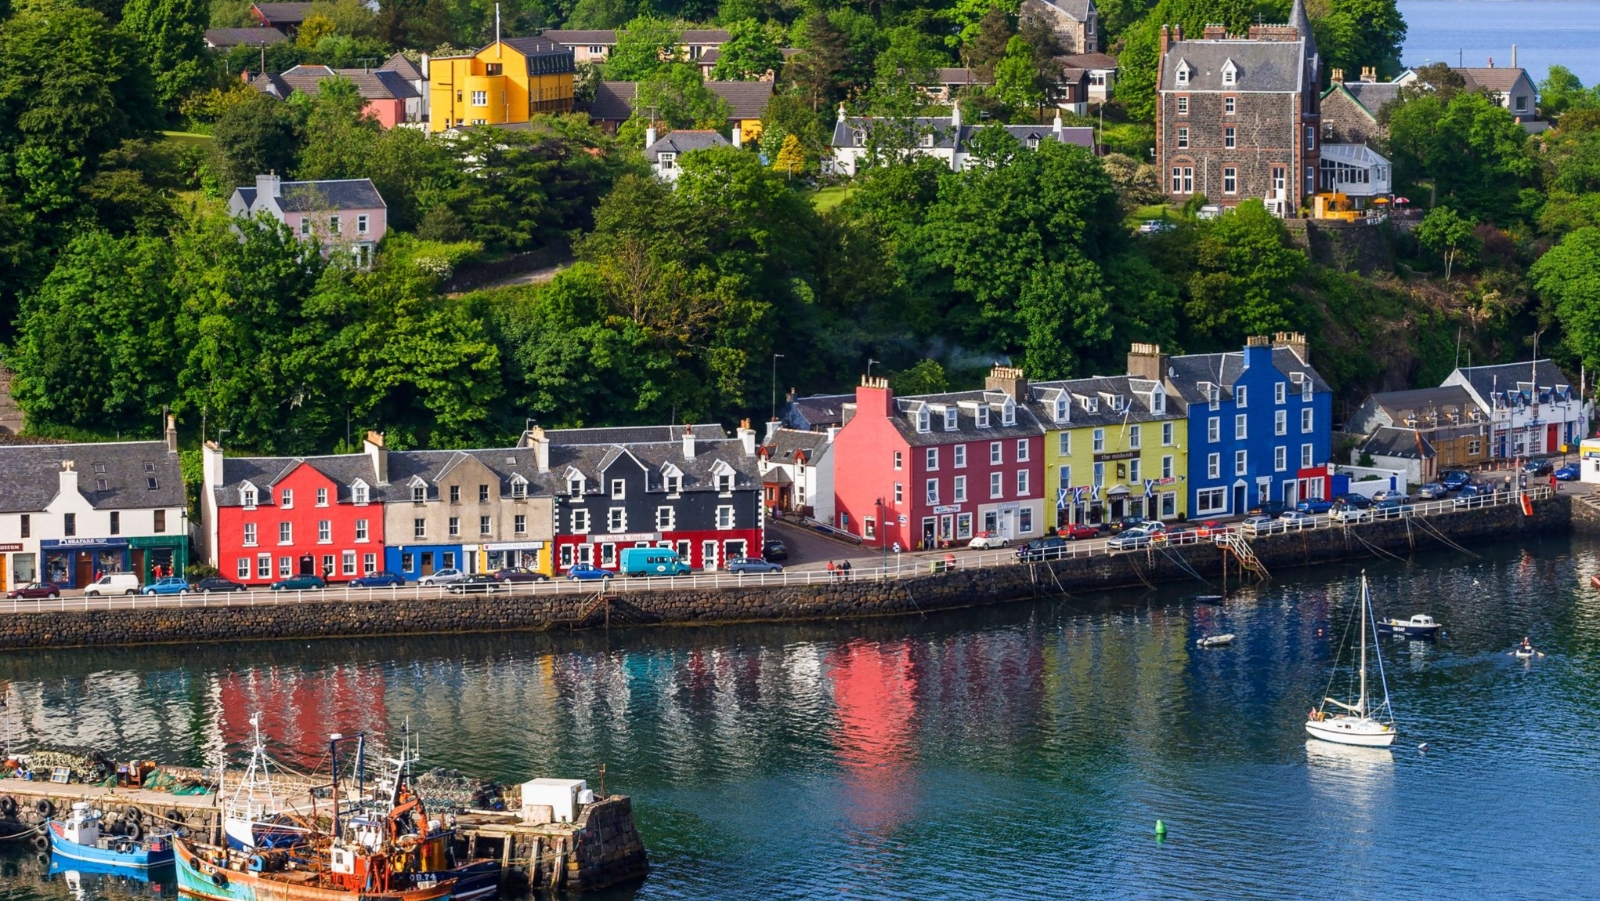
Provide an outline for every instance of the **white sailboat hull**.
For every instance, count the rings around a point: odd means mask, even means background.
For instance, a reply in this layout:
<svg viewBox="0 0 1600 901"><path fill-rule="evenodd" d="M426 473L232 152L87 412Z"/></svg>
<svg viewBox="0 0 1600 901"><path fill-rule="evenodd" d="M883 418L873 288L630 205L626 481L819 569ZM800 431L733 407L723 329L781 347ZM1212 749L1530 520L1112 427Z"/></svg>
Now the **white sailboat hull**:
<svg viewBox="0 0 1600 901"><path fill-rule="evenodd" d="M1307 720L1306 732L1314 738L1341 744L1368 747L1390 747L1398 736L1393 726L1365 717L1339 715L1320 720Z"/></svg>

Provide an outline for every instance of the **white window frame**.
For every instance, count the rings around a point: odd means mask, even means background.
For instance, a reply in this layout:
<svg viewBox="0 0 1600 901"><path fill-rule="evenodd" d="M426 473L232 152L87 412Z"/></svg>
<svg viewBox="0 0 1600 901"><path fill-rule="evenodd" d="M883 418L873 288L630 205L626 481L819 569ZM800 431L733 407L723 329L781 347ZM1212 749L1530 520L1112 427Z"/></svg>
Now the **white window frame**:
<svg viewBox="0 0 1600 901"><path fill-rule="evenodd" d="M935 447L926 448L925 455L925 467L927 471L938 471L939 467L939 448Z"/></svg>
<svg viewBox="0 0 1600 901"><path fill-rule="evenodd" d="M576 509L571 511L570 522L570 531L575 534L588 534L591 530L591 518L588 509Z"/></svg>
<svg viewBox="0 0 1600 901"><path fill-rule="evenodd" d="M1029 471L1025 469L1016 471L1017 497L1026 497L1029 492Z"/></svg>
<svg viewBox="0 0 1600 901"><path fill-rule="evenodd" d="M332 542L331 531L331 521L327 520L320 520L318 523L318 544L326 544Z"/></svg>
<svg viewBox="0 0 1600 901"><path fill-rule="evenodd" d="M992 440L989 444L989 466L997 466L1004 461L1005 455L1005 451L1000 449L1000 442Z"/></svg>
<svg viewBox="0 0 1600 901"><path fill-rule="evenodd" d="M1027 462L1030 457L1030 452L1028 439L1017 439L1016 458L1018 462Z"/></svg>
<svg viewBox="0 0 1600 901"><path fill-rule="evenodd" d="M1092 452L1097 453L1103 452L1105 448L1105 428L1095 428L1092 433L1092 444L1091 448Z"/></svg>
<svg viewBox="0 0 1600 901"><path fill-rule="evenodd" d="M293 544L293 526L291 522L279 522L279 539L278 543L280 546Z"/></svg>
<svg viewBox="0 0 1600 901"><path fill-rule="evenodd" d="M998 472L990 473L990 499L997 499L1003 498L1003 478L1002 474Z"/></svg>
<svg viewBox="0 0 1600 901"><path fill-rule="evenodd" d="M369 520L363 519L357 519L355 525L355 541L360 542L367 542L369 539Z"/></svg>
<svg viewBox="0 0 1600 901"><path fill-rule="evenodd" d="M735 528L735 509L733 505L719 505L716 510L716 526L718 530L730 530Z"/></svg>
<svg viewBox="0 0 1600 901"><path fill-rule="evenodd" d="M625 507L610 507L607 511L607 532L615 534L627 532L627 511Z"/></svg>
<svg viewBox="0 0 1600 901"><path fill-rule="evenodd" d="M1071 456L1071 433L1067 431L1058 432L1058 456Z"/></svg>
<svg viewBox="0 0 1600 901"><path fill-rule="evenodd" d="M1286 384L1281 381L1275 383L1274 388L1274 401L1277 405L1286 403Z"/></svg>
<svg viewBox="0 0 1600 901"><path fill-rule="evenodd" d="M1248 472L1248 452L1245 450L1235 450L1234 468L1235 476L1245 476Z"/></svg>
<svg viewBox="0 0 1600 901"><path fill-rule="evenodd" d="M1208 443L1220 443L1220 417L1208 417L1207 434Z"/></svg>
<svg viewBox="0 0 1600 901"><path fill-rule="evenodd" d="M1314 419L1314 409L1306 408L1301 411L1301 429L1302 434L1310 433L1313 431Z"/></svg>
<svg viewBox="0 0 1600 901"><path fill-rule="evenodd" d="M1220 478L1220 453L1210 453L1207 458L1207 477L1211 479L1216 479Z"/></svg>
<svg viewBox="0 0 1600 901"><path fill-rule="evenodd" d="M1287 447L1280 445L1274 447L1274 471L1281 471L1287 470Z"/></svg>
<svg viewBox="0 0 1600 901"><path fill-rule="evenodd" d="M1274 413L1274 434L1280 436L1287 434L1287 410L1276 410Z"/></svg>
<svg viewBox="0 0 1600 901"><path fill-rule="evenodd" d="M675 507L670 505L657 506L655 516L656 530L664 532L675 530Z"/></svg>
<svg viewBox="0 0 1600 901"><path fill-rule="evenodd" d="M1162 458L1161 471L1163 479L1174 478L1174 468L1175 458L1171 455L1164 455Z"/></svg>
<svg viewBox="0 0 1600 901"><path fill-rule="evenodd" d="M1128 432L1129 442L1128 446L1130 450L1141 449L1142 437L1142 427L1138 424L1131 424Z"/></svg>
<svg viewBox="0 0 1600 901"><path fill-rule="evenodd" d="M965 468L967 464L967 447L963 444L957 445L953 448L954 462L954 468Z"/></svg>
<svg viewBox="0 0 1600 901"><path fill-rule="evenodd" d="M1162 446L1173 446L1175 438L1175 427L1173 422L1166 422L1162 424Z"/></svg>
<svg viewBox="0 0 1600 901"><path fill-rule="evenodd" d="M1314 445L1307 443L1301 445L1301 468L1311 468L1314 464Z"/></svg>
<svg viewBox="0 0 1600 901"><path fill-rule="evenodd" d="M953 502L958 504L966 502L967 498L966 484L966 476L963 475L954 477L953 488Z"/></svg>
<svg viewBox="0 0 1600 901"><path fill-rule="evenodd" d="M243 545L247 547L254 547L258 545L257 523L243 523Z"/></svg>
<svg viewBox="0 0 1600 901"><path fill-rule="evenodd" d="M252 566L250 557L238 557L236 563L236 574L238 579L242 581L251 579Z"/></svg>
<svg viewBox="0 0 1600 901"><path fill-rule="evenodd" d="M1245 414L1235 414L1235 440L1248 440L1248 416Z"/></svg>
<svg viewBox="0 0 1600 901"><path fill-rule="evenodd" d="M932 505L936 505L940 503L939 496L939 483L937 478L930 478L925 481L925 503Z"/></svg>

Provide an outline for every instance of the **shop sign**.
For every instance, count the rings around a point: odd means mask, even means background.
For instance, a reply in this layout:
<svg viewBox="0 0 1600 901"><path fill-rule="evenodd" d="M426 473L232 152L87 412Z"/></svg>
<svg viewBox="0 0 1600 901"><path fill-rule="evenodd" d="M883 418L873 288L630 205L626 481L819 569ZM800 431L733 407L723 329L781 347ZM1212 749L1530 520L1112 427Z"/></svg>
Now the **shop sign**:
<svg viewBox="0 0 1600 901"><path fill-rule="evenodd" d="M64 548L95 547L118 548L127 546L127 540L122 538L65 538L53 540L42 540L40 544L42 548Z"/></svg>
<svg viewBox="0 0 1600 901"><path fill-rule="evenodd" d="M5 543L0 545L0 553L22 551L24 546L20 543Z"/></svg>
<svg viewBox="0 0 1600 901"><path fill-rule="evenodd" d="M1129 451L1097 453L1093 455L1093 460L1097 462L1127 460L1139 458L1142 452L1136 450Z"/></svg>
<svg viewBox="0 0 1600 901"><path fill-rule="evenodd" d="M662 533L656 532L648 533L595 534L588 535L588 543L592 544L611 543L629 543L641 541L653 541L660 540ZM496 546L489 546L493 549L500 549ZM504 549L512 549L508 547Z"/></svg>
<svg viewBox="0 0 1600 901"><path fill-rule="evenodd" d="M490 543L483 545L483 550L491 552L503 551L536 550L544 548L544 542L533 541L533 542Z"/></svg>
<svg viewBox="0 0 1600 901"><path fill-rule="evenodd" d="M932 512L935 514L949 514L958 513L962 510L960 505L944 505L934 507Z"/></svg>

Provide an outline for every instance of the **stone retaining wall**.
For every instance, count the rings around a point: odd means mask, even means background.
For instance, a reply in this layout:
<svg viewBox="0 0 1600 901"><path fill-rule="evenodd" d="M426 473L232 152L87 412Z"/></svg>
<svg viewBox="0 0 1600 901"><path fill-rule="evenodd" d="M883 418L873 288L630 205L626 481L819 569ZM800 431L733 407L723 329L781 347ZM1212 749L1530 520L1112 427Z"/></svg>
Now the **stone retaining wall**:
<svg viewBox="0 0 1600 901"><path fill-rule="evenodd" d="M40 612L14 616L0 625L0 649L53 648L144 644L542 630L556 627L597 628L607 622L619 626L851 618L928 612L1068 593L1193 579L1193 573L1213 574L1221 571L1222 551L1206 544L951 572L890 581L856 581L760 588L674 589L629 593L601 602L594 593L408 599L336 600L250 606ZM1572 528L1572 497L1562 494L1536 503L1532 518L1514 505L1460 511L1413 520L1399 519L1346 528L1336 527L1251 539L1251 547L1269 570L1379 555L1375 548L1403 555L1414 549L1449 547L1434 531L1462 544L1543 532L1563 532Z"/></svg>

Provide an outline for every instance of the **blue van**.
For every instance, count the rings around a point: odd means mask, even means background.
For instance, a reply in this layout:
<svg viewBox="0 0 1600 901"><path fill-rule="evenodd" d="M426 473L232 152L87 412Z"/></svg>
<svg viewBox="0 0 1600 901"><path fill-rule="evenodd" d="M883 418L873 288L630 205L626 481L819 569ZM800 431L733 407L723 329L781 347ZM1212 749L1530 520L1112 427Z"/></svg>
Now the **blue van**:
<svg viewBox="0 0 1600 901"><path fill-rule="evenodd" d="M676 551L670 548L650 547L622 548L620 561L622 573L630 577L663 575L672 576L688 574L692 571L689 565L682 561Z"/></svg>

